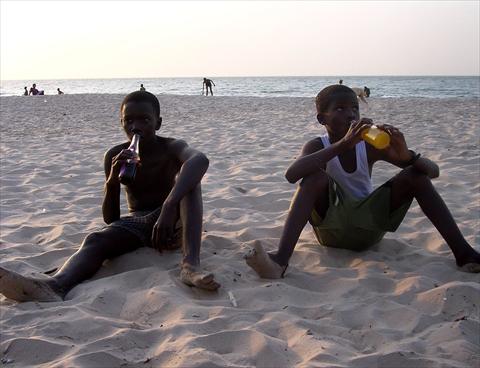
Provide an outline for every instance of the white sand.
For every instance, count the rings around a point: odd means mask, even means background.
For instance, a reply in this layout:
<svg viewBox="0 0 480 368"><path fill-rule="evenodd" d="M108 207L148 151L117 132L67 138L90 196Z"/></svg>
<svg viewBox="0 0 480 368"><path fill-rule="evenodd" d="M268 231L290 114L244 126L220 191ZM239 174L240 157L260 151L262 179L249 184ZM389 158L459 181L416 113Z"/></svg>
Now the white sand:
<svg viewBox="0 0 480 368"><path fill-rule="evenodd" d="M11 367L226 367L475 367L480 360L479 276L458 271L448 247L415 203L400 228L366 253L357 253L318 246L309 225L303 232L285 279L273 282L259 279L246 265L241 256L255 239L261 239L268 250L276 247L295 186L285 181L283 174L305 141L321 132L315 121L313 98L249 98L160 96L164 121L161 134L182 138L208 155L211 165L203 182L204 224L202 263L223 285L217 294L186 287L178 280L180 253L160 254L145 248L111 261L92 279L72 289L64 303L15 303L0 296L1 316L0 356ZM1 265L24 274L43 272L59 266L75 251L86 234L102 226L101 211L104 150L124 139L118 120L121 95L63 95L65 96L1 97ZM479 249L480 171L478 100L372 99L364 115L402 128L410 147L439 163L442 175L435 183L469 242ZM374 181L377 186L398 170L381 163L374 169ZM239 307L232 306L231 295Z"/></svg>

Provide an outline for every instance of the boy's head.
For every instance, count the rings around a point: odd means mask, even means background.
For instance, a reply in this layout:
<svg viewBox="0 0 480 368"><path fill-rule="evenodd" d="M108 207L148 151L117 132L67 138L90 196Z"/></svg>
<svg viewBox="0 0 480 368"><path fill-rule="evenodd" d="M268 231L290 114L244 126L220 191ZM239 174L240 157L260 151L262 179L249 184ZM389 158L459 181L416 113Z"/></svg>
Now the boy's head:
<svg viewBox="0 0 480 368"><path fill-rule="evenodd" d="M319 92L316 97L315 101L317 116L322 113L328 112L327 111L333 101L341 96L352 95L356 98L356 95L354 91L348 87L340 84L332 85L326 87Z"/></svg>
<svg viewBox="0 0 480 368"><path fill-rule="evenodd" d="M135 132L146 138L150 136L155 135L155 131L159 129L161 125L162 119L160 115L160 105L156 96L149 92L143 91L136 91L127 95L123 100L120 107L121 115L121 123L128 137L131 138Z"/></svg>
<svg viewBox="0 0 480 368"><path fill-rule="evenodd" d="M356 94L352 89L344 85L337 84L335 85L331 85L320 91L316 97L315 102L317 113L317 119L320 124L324 125L330 135L341 137L347 132L352 121L359 119L359 115L358 102Z"/></svg>

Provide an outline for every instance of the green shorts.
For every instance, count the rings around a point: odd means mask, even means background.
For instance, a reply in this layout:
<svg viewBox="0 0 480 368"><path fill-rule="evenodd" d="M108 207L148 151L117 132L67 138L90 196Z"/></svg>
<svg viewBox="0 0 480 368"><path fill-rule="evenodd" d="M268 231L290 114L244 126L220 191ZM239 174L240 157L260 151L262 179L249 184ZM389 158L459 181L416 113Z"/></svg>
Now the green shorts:
<svg viewBox="0 0 480 368"><path fill-rule="evenodd" d="M323 220L314 208L312 212L310 221L313 227L316 236L320 244L330 247L341 248L359 251L364 250L382 239L386 232L394 232L402 222L411 204L412 200L404 204L399 208L391 212L390 205L391 181L388 181L378 188L365 198L358 200L352 197L345 191L333 179L329 177L329 206Z"/></svg>

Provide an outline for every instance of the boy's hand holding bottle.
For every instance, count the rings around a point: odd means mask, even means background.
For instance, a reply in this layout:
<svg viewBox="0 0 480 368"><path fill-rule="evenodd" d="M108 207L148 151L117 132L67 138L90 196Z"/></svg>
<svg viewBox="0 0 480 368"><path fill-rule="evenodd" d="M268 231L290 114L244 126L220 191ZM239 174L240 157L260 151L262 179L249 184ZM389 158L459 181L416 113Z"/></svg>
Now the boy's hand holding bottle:
<svg viewBox="0 0 480 368"><path fill-rule="evenodd" d="M362 118L359 122L352 121L350 128L343 140L347 143L349 148L353 148L360 140L363 140L377 149L382 150L390 148L391 139L394 133L395 143L395 147L396 147L403 151L401 146L403 141L404 147L408 152L403 136L399 131L399 130L389 125L378 125L380 126L373 125L373 120L366 118Z"/></svg>
<svg viewBox="0 0 480 368"><path fill-rule="evenodd" d="M389 145L385 148L385 152L390 158L392 160L399 162L405 162L410 160L412 155L407 146L403 133L399 129L387 124L384 124L377 127L382 130L388 134L390 139Z"/></svg>
<svg viewBox="0 0 480 368"><path fill-rule="evenodd" d="M353 120L350 125L350 128L342 139L342 141L348 149L352 148L363 139L362 133L373 125L373 121L367 118L363 118L358 121Z"/></svg>
<svg viewBox="0 0 480 368"><path fill-rule="evenodd" d="M120 183L128 185L132 183L134 179L136 171L137 166L140 162L138 145L139 147L139 136L135 134L130 145L127 149L123 149L119 154L113 157L111 167L110 174L106 184L113 184L117 185Z"/></svg>

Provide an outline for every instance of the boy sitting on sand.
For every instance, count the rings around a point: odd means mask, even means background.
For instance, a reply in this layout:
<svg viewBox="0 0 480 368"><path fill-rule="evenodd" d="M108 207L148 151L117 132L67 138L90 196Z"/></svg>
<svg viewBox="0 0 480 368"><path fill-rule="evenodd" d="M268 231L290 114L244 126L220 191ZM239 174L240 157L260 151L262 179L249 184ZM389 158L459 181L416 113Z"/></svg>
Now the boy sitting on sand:
<svg viewBox="0 0 480 368"><path fill-rule="evenodd" d="M180 277L185 284L209 290L215 290L220 286L214 279L212 274L202 272L199 267L202 221L202 200L200 183L209 165L206 155L189 147L184 141L157 136L156 131L161 127L160 106L158 100L153 94L143 91L137 91L127 95L121 105L121 123L129 140L136 134L140 135L139 158L133 151L128 150L129 142L118 145L107 151L104 158L104 164L106 179L102 209L104 221L109 225L100 231L89 234L81 246L51 278L43 279L25 277L0 267L0 292L9 298L20 301L36 300L41 301L50 301L61 300L76 285L93 276L105 260L133 251L142 246L150 246L160 251L173 248L180 235L183 242L183 258ZM139 160L139 164L133 183L125 187L127 201L130 214L124 217L120 217L120 193L119 170L128 159ZM181 229L176 228L177 220L181 225Z"/></svg>
<svg viewBox="0 0 480 368"><path fill-rule="evenodd" d="M359 117L359 106L355 92L344 85L332 85L322 90L316 97L317 121L326 128L327 134L306 143L300 155L286 171L286 179L292 184L302 179L292 202L280 240L277 252L267 254L258 241L245 257L248 265L262 278L279 278L283 276L301 232L308 220L311 223L318 241L325 246L355 250L363 250L380 241L387 231L394 233L402 221L413 199L417 200L421 208L442 236L452 251L458 267L469 272L480 272L480 255L466 242L444 202L430 181L439 176L439 168L435 163L408 149L403 134L396 128L387 124L378 126L390 135L390 145L381 151L363 141L361 137L362 131L372 125L372 120ZM371 175L373 164L381 159L403 169L400 173L375 190L372 189Z"/></svg>

